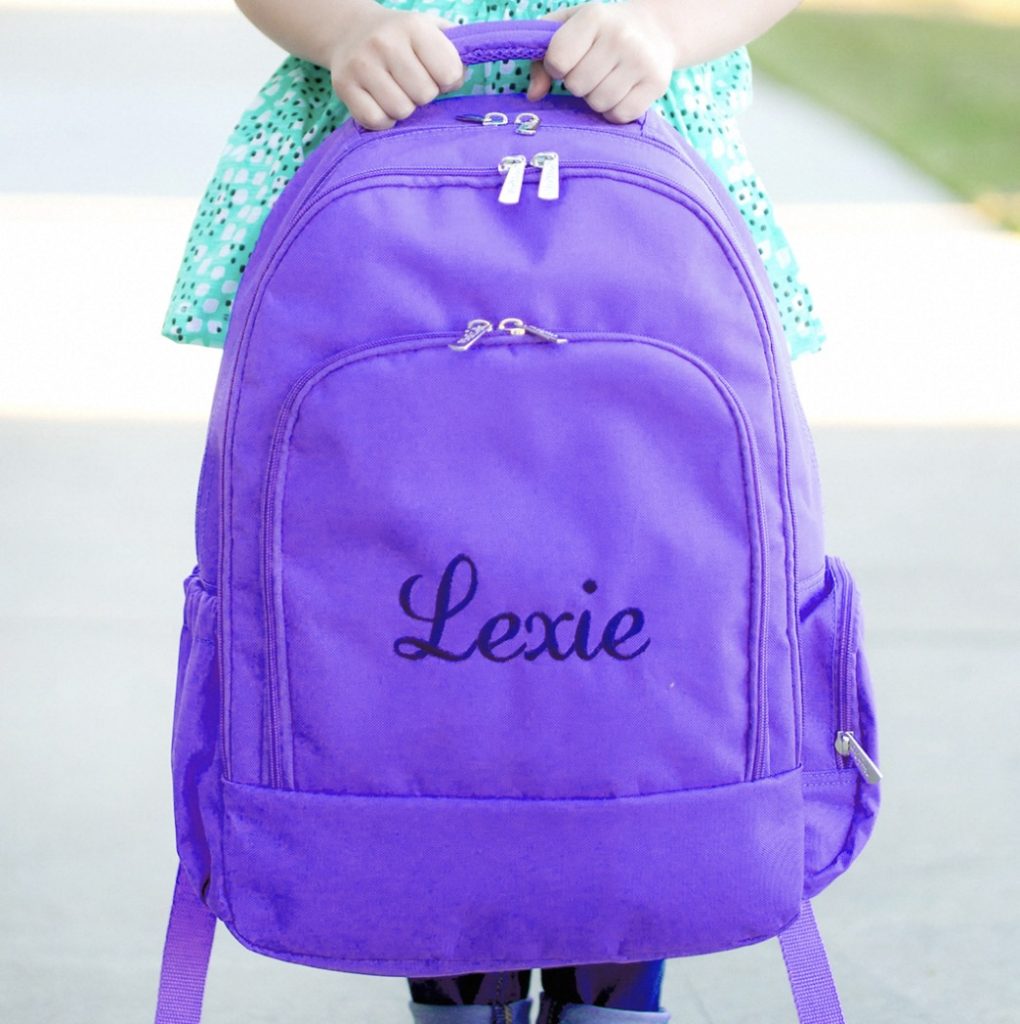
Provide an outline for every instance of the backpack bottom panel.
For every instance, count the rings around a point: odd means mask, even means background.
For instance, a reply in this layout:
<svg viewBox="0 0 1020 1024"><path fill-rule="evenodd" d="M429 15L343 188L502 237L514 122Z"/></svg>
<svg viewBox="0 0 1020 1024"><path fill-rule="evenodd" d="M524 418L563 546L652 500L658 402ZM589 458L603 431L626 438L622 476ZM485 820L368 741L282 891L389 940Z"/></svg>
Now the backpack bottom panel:
<svg viewBox="0 0 1020 1024"><path fill-rule="evenodd" d="M248 948L276 958L324 968L387 976L422 976L587 963L624 962L700 954L757 942L774 936L797 915L802 895L804 832L800 769L752 782L618 798L536 799L356 795L291 791L224 781L223 878L219 879L231 932Z"/></svg>

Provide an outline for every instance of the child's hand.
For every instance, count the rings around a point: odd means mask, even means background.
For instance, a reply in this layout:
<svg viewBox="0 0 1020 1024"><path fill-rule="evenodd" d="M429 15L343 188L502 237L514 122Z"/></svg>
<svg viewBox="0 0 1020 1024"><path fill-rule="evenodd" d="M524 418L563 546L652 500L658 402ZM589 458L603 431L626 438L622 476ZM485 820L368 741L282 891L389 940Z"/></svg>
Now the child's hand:
<svg viewBox="0 0 1020 1024"><path fill-rule="evenodd" d="M435 98L441 92L447 92L463 86L467 71L454 45L442 31L442 27L450 27L452 22L415 12L389 10L374 4L346 24L342 38L331 54L330 67L334 91L348 108L352 117L366 128L377 130L389 128Z"/></svg>
<svg viewBox="0 0 1020 1024"><path fill-rule="evenodd" d="M561 79L572 94L584 98L590 107L616 124L636 120L666 91L675 68L676 55L671 37L652 7L633 0L626 4L587 3L550 12L545 18L564 22L551 39L544 60L532 62L527 99L534 101L543 98L549 91L553 79Z"/></svg>

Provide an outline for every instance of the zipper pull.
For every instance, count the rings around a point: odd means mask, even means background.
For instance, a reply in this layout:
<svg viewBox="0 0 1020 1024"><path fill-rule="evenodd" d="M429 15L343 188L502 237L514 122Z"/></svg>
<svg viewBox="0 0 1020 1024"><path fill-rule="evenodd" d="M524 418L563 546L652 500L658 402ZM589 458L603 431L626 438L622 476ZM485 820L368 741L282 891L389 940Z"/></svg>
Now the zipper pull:
<svg viewBox="0 0 1020 1024"><path fill-rule="evenodd" d="M457 342L449 344L450 348L456 351L464 351L470 348L477 340L493 330L493 325L490 321L483 319L473 319L468 323L464 332Z"/></svg>
<svg viewBox="0 0 1020 1024"><path fill-rule="evenodd" d="M504 156L498 165L498 169L505 177L499 196L499 202L505 204L515 204L519 202L528 158L522 154Z"/></svg>
<svg viewBox="0 0 1020 1024"><path fill-rule="evenodd" d="M545 200L555 200L559 198L559 156L557 152L550 151L536 153L532 158L530 165L542 169L538 186L538 198Z"/></svg>
<svg viewBox="0 0 1020 1024"><path fill-rule="evenodd" d="M521 336L525 334L530 334L558 344L567 343L569 339L559 336L554 332L526 323L519 318L507 317L499 322L498 328L516 336Z"/></svg>
<svg viewBox="0 0 1020 1024"><path fill-rule="evenodd" d="M522 135L534 135L540 123L540 117L537 113L531 112L521 112L515 118L515 133Z"/></svg>
<svg viewBox="0 0 1020 1024"><path fill-rule="evenodd" d="M882 773L876 764L869 756L851 731L842 730L836 733L835 747L837 752L844 757L850 757L864 779L869 783L877 783L883 778Z"/></svg>
<svg viewBox="0 0 1020 1024"><path fill-rule="evenodd" d="M457 114L455 119L459 121L480 124L486 126L500 126L508 123L509 119L506 114L499 112L490 112L483 114Z"/></svg>

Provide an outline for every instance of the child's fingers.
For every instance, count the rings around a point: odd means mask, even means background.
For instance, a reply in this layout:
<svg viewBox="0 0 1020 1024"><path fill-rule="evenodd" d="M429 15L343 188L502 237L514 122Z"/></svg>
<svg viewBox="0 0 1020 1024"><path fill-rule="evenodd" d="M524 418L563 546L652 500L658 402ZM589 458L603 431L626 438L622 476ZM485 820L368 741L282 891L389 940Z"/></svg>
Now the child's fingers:
<svg viewBox="0 0 1020 1024"><path fill-rule="evenodd" d="M596 42L594 46L587 51L563 79L564 85L573 95L586 98L603 80L619 66L618 58L609 48ZM633 76L628 88L634 84Z"/></svg>
<svg viewBox="0 0 1020 1024"><path fill-rule="evenodd" d="M371 97L387 116L395 121L403 120L413 114L417 106L398 84L386 66L372 65L365 70L359 84Z"/></svg>
<svg viewBox="0 0 1020 1024"><path fill-rule="evenodd" d="M544 17L563 21L562 27L556 30L549 43L542 62L553 79L564 79L590 49L594 43L598 32L598 20L590 15L592 9L585 6L560 9Z"/></svg>
<svg viewBox="0 0 1020 1024"><path fill-rule="evenodd" d="M460 65L460 72L457 78L450 84L440 87L440 93L450 92L460 88L465 84L469 70L466 65Z"/></svg>
<svg viewBox="0 0 1020 1024"><path fill-rule="evenodd" d="M395 83L413 103L415 107L427 105L439 95L440 88L416 53L412 53L386 66Z"/></svg>
<svg viewBox="0 0 1020 1024"><path fill-rule="evenodd" d="M611 110L623 102L635 85L635 76L631 70L622 65L618 65L583 96L592 110L601 113Z"/></svg>
<svg viewBox="0 0 1020 1024"><path fill-rule="evenodd" d="M527 92L528 99L533 102L537 101L545 97L551 89L554 78L543 61L531 61L530 66L529 86ZM564 22L577 13L579 7L567 7L548 12L539 20L547 20Z"/></svg>
<svg viewBox="0 0 1020 1024"><path fill-rule="evenodd" d="M357 86L349 86L344 89L343 99L353 119L366 128L372 130L383 130L394 126L395 121L389 117L385 113L368 92Z"/></svg>
<svg viewBox="0 0 1020 1024"><path fill-rule="evenodd" d="M444 92L452 91L463 87L467 79L469 68L462 65L462 69L459 79L448 89L441 90Z"/></svg>
<svg viewBox="0 0 1020 1024"><path fill-rule="evenodd" d="M628 123L637 119L647 110L658 97L654 85L645 82L641 82L629 91L626 96L610 109L602 114L606 119L615 123Z"/></svg>
<svg viewBox="0 0 1020 1024"><path fill-rule="evenodd" d="M446 92L456 88L463 84L467 71L454 44L445 33L432 24L423 23L412 33L411 40L414 54L421 65L437 86L439 91Z"/></svg>
<svg viewBox="0 0 1020 1024"><path fill-rule="evenodd" d="M527 93L527 99L532 102L540 100L548 94L551 88L553 80L540 61L532 61L530 65L530 78Z"/></svg>

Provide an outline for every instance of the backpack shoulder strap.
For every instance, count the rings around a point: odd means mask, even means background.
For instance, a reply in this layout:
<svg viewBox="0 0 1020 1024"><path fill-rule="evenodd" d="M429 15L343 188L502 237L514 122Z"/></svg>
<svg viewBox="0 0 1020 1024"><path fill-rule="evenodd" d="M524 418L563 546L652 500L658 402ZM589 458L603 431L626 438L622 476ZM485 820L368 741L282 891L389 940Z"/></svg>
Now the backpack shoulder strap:
<svg viewBox="0 0 1020 1024"><path fill-rule="evenodd" d="M183 868L179 864L175 885L164 947L155 1020L155 1024L199 1024L208 966L215 930L216 918L195 892Z"/></svg>
<svg viewBox="0 0 1020 1024"><path fill-rule="evenodd" d="M778 936L796 1007L800 1024L845 1024L841 1006L828 961L824 945L817 927L810 901L804 900L798 917Z"/></svg>

